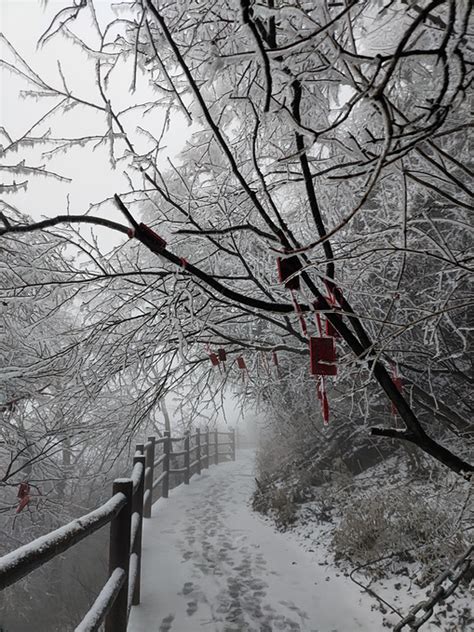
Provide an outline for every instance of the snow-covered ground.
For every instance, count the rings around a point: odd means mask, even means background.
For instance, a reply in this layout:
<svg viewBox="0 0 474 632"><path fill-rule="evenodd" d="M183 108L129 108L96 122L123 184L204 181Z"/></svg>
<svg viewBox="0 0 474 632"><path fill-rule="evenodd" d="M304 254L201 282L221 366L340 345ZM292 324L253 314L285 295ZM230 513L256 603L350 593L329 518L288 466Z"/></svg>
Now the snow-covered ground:
<svg viewBox="0 0 474 632"><path fill-rule="evenodd" d="M212 466L200 476L193 477L189 488L183 485L172 491L168 500L161 499L154 505L152 518L144 523L142 605L132 608L129 631L134 632L338 632L382 632L383 615L374 608L374 601L339 571L325 563L325 551L307 551L294 539L276 531L271 525L250 509L249 502L254 486L254 451L243 450L238 453L236 462Z"/></svg>

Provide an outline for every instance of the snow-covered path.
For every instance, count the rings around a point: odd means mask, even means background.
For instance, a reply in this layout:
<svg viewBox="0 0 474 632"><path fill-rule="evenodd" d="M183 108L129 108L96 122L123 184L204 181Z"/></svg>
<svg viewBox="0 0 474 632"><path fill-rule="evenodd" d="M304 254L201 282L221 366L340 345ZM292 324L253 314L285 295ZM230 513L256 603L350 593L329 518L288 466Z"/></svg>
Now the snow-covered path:
<svg viewBox="0 0 474 632"><path fill-rule="evenodd" d="M249 508L248 503L254 486L253 451L240 451L235 462L212 466L200 476L193 477L189 487L183 485L172 491L168 500L161 499L154 505L152 518L145 521L144 530L142 597L142 605L132 608L129 630L133 632L361 632L382 632L382 614L371 611L372 602L347 578L323 565L286 535L277 532Z"/></svg>

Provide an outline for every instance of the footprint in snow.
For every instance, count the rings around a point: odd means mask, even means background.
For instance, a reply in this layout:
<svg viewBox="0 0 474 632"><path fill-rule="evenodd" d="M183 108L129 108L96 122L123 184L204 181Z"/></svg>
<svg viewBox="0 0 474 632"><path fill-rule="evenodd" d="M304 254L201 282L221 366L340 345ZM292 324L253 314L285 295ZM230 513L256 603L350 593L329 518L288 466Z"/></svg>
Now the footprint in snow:
<svg viewBox="0 0 474 632"><path fill-rule="evenodd" d="M173 623L175 616L171 614L170 614L162 620L162 621L159 628L159 632L170 632L172 627L172 621Z"/></svg>
<svg viewBox="0 0 474 632"><path fill-rule="evenodd" d="M194 584L191 582L186 582L183 587L182 592L183 595L187 595L191 593L194 589Z"/></svg>
<svg viewBox="0 0 474 632"><path fill-rule="evenodd" d="M198 609L198 605L196 601L192 601L187 603L187 608L186 612L188 616L191 616L195 614L195 613Z"/></svg>

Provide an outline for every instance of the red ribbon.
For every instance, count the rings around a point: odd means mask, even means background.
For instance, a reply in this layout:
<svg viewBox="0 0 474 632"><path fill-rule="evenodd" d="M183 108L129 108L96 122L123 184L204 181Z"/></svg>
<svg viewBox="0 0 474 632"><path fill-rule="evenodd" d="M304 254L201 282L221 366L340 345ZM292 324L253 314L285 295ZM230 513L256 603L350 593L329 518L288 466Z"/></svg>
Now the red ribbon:
<svg viewBox="0 0 474 632"><path fill-rule="evenodd" d="M17 496L20 500L19 504L16 510L17 514L21 512L28 504L30 501L30 494L29 496L30 489L30 485L26 482L22 482L19 486L19 488Z"/></svg>
<svg viewBox="0 0 474 632"><path fill-rule="evenodd" d="M299 305L295 295L294 290L290 290L291 294L292 300L296 314L298 315L302 332L305 337L307 336L307 327L305 319L301 309Z"/></svg>

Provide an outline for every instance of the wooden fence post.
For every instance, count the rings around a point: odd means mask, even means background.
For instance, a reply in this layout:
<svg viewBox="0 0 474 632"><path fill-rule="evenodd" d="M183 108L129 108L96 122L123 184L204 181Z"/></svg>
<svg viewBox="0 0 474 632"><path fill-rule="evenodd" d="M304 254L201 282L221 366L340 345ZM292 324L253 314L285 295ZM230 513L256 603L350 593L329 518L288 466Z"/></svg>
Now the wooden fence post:
<svg viewBox="0 0 474 632"><path fill-rule="evenodd" d="M196 451L197 469L197 473L201 475L201 433L200 428L196 428Z"/></svg>
<svg viewBox="0 0 474 632"><path fill-rule="evenodd" d="M217 466L219 462L218 447L218 431L216 427L214 438L214 445L215 451L214 462Z"/></svg>
<svg viewBox="0 0 474 632"><path fill-rule="evenodd" d="M230 432L231 432L231 455L232 461L235 461L236 453L236 433L235 428L232 428Z"/></svg>
<svg viewBox="0 0 474 632"><path fill-rule="evenodd" d="M205 458L203 467L205 468L209 468L209 455L210 443L209 428L210 427L206 426L205 438L206 454L206 458Z"/></svg>
<svg viewBox="0 0 474 632"><path fill-rule="evenodd" d="M148 437L148 444L145 454L145 478L144 482L145 492L144 500L143 517L147 518L151 518L151 509L153 502L153 490L154 472L155 450L155 437Z"/></svg>
<svg viewBox="0 0 474 632"><path fill-rule="evenodd" d="M164 450L163 468L163 472L166 473L163 479L162 484L162 495L165 499L169 497L169 486L170 454L170 447L171 443L169 431L165 431L164 433L163 452Z"/></svg>
<svg viewBox="0 0 474 632"><path fill-rule="evenodd" d="M127 501L118 514L111 520L110 533L109 556L109 575L111 575L116 568L122 568L125 572L125 579L115 600L106 618L105 627L105 632L126 632L127 626L128 604L128 590L129 570L130 548L130 532L132 508L132 481L128 479L117 479L113 484L113 494L122 493L126 496Z"/></svg>
<svg viewBox="0 0 474 632"><path fill-rule="evenodd" d="M133 462L133 467L137 463L142 463L143 467L139 485L133 497L132 506L132 513L138 515L138 521L137 532L131 552L136 554L137 558L136 571L136 579L132 599L132 605L139 605L140 601L141 569L142 543L142 533L144 502L144 478L146 463L146 458L143 452L143 444L137 444L137 451L141 450L141 455L135 455Z"/></svg>
<svg viewBox="0 0 474 632"><path fill-rule="evenodd" d="M185 468L184 475L184 484L188 485L190 478L190 434L188 430L184 434L184 470Z"/></svg>

